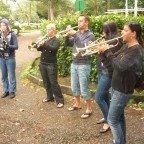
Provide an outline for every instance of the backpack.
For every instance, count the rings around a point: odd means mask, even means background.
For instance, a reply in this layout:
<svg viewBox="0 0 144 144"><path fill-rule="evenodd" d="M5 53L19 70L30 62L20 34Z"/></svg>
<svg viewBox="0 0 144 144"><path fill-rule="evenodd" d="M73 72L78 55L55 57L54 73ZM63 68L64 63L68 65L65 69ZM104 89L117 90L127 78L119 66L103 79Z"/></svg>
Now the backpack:
<svg viewBox="0 0 144 144"><path fill-rule="evenodd" d="M136 80L135 89L138 90L144 90L144 49L142 49L141 52L142 56L141 63L141 67L139 72L136 72Z"/></svg>

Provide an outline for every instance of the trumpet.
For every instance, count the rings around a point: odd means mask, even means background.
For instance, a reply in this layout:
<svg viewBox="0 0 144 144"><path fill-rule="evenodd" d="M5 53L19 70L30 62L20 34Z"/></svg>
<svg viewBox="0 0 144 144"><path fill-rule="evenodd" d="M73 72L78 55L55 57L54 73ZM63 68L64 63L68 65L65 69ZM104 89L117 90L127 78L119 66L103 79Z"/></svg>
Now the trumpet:
<svg viewBox="0 0 144 144"><path fill-rule="evenodd" d="M81 56L86 56L98 53L99 51L99 46L100 46L103 45L101 46L108 45L108 47L109 49L114 47L118 45L119 41L120 38L121 40L122 36L115 38L105 41L103 38L103 36L97 40L93 42L89 45L83 48L76 48L76 51L78 52L74 53L73 54L74 57ZM110 44L113 43L116 42L116 44Z"/></svg>
<svg viewBox="0 0 144 144"><path fill-rule="evenodd" d="M31 50L32 51L35 47L37 49L39 47L39 43L43 41L43 40L47 40L47 35L46 33L43 37L36 42L32 43L32 45L28 46L29 50Z"/></svg>
<svg viewBox="0 0 144 144"><path fill-rule="evenodd" d="M63 30L59 32L58 31L58 35L61 35L63 37L67 36L67 32L70 30L77 28L79 27L77 26L73 27L71 27L65 30Z"/></svg>

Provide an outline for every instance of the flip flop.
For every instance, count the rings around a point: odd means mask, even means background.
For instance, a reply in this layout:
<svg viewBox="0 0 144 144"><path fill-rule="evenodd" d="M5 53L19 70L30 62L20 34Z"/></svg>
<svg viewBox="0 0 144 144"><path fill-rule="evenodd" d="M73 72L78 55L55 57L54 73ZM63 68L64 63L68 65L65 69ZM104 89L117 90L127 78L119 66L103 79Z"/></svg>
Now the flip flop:
<svg viewBox="0 0 144 144"><path fill-rule="evenodd" d="M100 131L100 133L104 133L110 130L110 127L106 128L108 129L101 128Z"/></svg>
<svg viewBox="0 0 144 144"><path fill-rule="evenodd" d="M103 119L101 119L96 122L97 124L101 124L105 122L105 120Z"/></svg>
<svg viewBox="0 0 144 144"><path fill-rule="evenodd" d="M88 113L85 113L80 116L82 117L80 118L85 119L91 116L92 114L92 112Z"/></svg>
<svg viewBox="0 0 144 144"><path fill-rule="evenodd" d="M70 107L67 109L70 111L78 110L82 108L83 107L79 107L74 106Z"/></svg>

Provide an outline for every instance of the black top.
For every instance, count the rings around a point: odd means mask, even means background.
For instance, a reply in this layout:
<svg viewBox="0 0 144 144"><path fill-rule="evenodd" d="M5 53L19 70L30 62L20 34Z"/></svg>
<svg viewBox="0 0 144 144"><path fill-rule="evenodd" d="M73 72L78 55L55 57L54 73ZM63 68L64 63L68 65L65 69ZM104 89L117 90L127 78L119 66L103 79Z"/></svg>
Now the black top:
<svg viewBox="0 0 144 144"><path fill-rule="evenodd" d="M114 69L112 77L112 88L113 88L118 91L127 94L131 94L135 91L134 90L136 82L136 72L141 70L142 64L142 51L143 47L140 45L135 45L129 48L127 44L126 44L117 52L118 53L112 54L112 52L108 50L106 51L105 52L106 57L110 60Z"/></svg>
<svg viewBox="0 0 144 144"><path fill-rule="evenodd" d="M101 54L97 55L97 65L98 73L101 73L111 78L112 77L113 69L111 63L107 58L105 55L106 54ZM115 46L109 49L112 53L114 53L118 51L122 47L123 43L122 39L121 38L119 39L117 40L119 41L115 40L108 44L112 45L116 45ZM115 37L115 38L120 36L118 35L116 36Z"/></svg>
<svg viewBox="0 0 144 144"><path fill-rule="evenodd" d="M42 52L41 55L40 62L44 64L57 63L57 54L60 44L60 42L58 38L54 37L50 39L48 39L46 40L44 44L44 45L41 46L37 48L37 50Z"/></svg>

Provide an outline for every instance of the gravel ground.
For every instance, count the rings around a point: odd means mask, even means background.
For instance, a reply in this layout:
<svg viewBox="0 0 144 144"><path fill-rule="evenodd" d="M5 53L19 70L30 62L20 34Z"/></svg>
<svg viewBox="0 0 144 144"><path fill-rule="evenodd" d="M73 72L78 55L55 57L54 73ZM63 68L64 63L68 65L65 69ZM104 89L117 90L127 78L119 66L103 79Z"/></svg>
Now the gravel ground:
<svg viewBox="0 0 144 144"><path fill-rule="evenodd" d="M34 32L30 34L26 33L19 36L19 49L16 54L17 64L17 90L16 97L13 99L5 98L0 100L0 144L107 144L112 140L112 136L111 131L104 134L100 134L99 131L102 125L97 125L96 121L102 117L101 112L95 102L93 102L93 114L90 118L86 119L81 119L80 116L84 113L85 109L85 103L86 102L82 101L82 109L77 111L70 112L66 109L73 104L73 100L72 96L64 95L65 99L65 104L64 108L57 109L55 103L46 103L44 104L41 102L44 97L45 99L45 93L44 89L33 84L27 80L23 80L19 77L24 66L40 55L37 51L30 52L27 47L34 40L39 36L40 32ZM140 111L135 110L127 108L126 110L127 128L127 144L144 144L144 110ZM2 85L0 82L0 91L2 94Z"/></svg>

